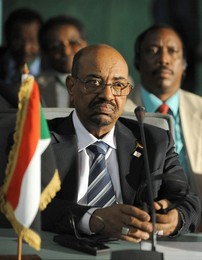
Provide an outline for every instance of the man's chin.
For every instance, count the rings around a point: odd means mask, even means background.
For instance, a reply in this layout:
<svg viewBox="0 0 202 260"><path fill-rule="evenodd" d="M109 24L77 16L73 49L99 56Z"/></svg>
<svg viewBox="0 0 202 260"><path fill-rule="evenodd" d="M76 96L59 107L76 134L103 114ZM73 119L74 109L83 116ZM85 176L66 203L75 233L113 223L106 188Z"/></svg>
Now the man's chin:
<svg viewBox="0 0 202 260"><path fill-rule="evenodd" d="M109 125L113 123L113 120L111 116L107 114L98 114L100 115L96 114L98 115L94 115L91 117L91 121L95 124L100 127L101 126L105 126Z"/></svg>

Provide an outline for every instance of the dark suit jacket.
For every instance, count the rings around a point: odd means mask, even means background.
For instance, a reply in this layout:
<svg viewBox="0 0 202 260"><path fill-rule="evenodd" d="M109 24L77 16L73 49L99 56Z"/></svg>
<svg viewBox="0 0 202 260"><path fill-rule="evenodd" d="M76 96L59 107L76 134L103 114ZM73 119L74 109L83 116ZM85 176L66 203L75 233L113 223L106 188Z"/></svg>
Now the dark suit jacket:
<svg viewBox="0 0 202 260"><path fill-rule="evenodd" d="M155 199L160 199L167 198L173 203L177 202L181 199L180 203L176 206L183 214L185 218L185 224L181 232L183 233L195 230L199 223L200 217L200 203L198 197L188 191L186 179L178 160L178 156L174 151L173 141L169 132L153 126L145 124L145 131L150 169L152 178L156 178L153 187L154 195ZM78 222L89 207L76 204L78 185L78 156L77 139L72 120L72 116L65 118L59 118L48 121L52 137L52 144L55 154L58 167L62 182L62 187L56 196L43 213L43 229L59 233L71 232L71 226L68 220L70 211L75 215ZM115 134L117 142L117 150L121 188L124 203L137 206L141 206L142 201L148 201L147 190L145 187L145 173L143 152L140 148L136 148L137 143L141 143L138 122L124 118L120 118L117 123L115 129ZM133 153L137 149L142 154L139 158L134 156ZM167 177L163 179L158 177L162 174Z"/></svg>
<svg viewBox="0 0 202 260"><path fill-rule="evenodd" d="M12 83L13 84L7 84L1 81L0 82L0 110L2 110L10 108L18 108L18 94L20 86L20 83L16 84Z"/></svg>

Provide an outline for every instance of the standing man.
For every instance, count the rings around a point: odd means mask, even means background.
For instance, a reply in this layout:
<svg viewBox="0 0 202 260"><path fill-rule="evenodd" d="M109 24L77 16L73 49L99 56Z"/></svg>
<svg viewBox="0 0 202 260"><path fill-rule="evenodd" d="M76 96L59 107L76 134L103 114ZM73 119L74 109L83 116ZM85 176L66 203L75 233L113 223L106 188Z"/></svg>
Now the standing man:
<svg viewBox="0 0 202 260"><path fill-rule="evenodd" d="M109 46L100 44L89 46L82 49L74 56L72 74L66 81L69 94L75 106L73 113L68 118L58 118L51 120L49 124L52 135L52 145L55 152L56 159L62 182L62 188L43 213L43 229L55 232L64 233L72 232L72 216L79 231L85 234L104 234L133 242L138 242L149 239L152 227L150 214L142 210L143 202L148 202L145 176L144 159L138 122L120 117L127 97L131 90L131 86L128 82L128 67L126 62L119 52ZM154 181L155 210L166 209L166 214L156 213L156 230L165 236L180 234L196 230L200 219L200 203L198 197L187 190L188 186L174 149L174 144L169 132L147 124L145 130L151 174L153 178L162 174L163 180Z"/></svg>
<svg viewBox="0 0 202 260"><path fill-rule="evenodd" d="M202 99L201 97L181 89L181 84L186 71L187 64L182 41L177 33L171 27L162 25L156 25L149 28L139 35L135 43L134 51L135 53L134 64L140 74L140 80L141 84L130 94L126 103L125 111L133 111L137 105L143 105L148 112L158 112L158 109L162 104L167 105L167 112L173 116L175 127L176 152L178 152L180 161L183 166L192 189L198 193L202 203L202 164L201 160L202 156Z"/></svg>

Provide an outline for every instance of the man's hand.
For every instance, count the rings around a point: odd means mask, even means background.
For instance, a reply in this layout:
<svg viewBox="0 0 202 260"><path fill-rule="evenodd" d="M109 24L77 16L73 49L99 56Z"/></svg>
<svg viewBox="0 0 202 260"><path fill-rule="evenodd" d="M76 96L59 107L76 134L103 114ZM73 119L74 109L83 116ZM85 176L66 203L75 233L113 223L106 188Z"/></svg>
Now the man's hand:
<svg viewBox="0 0 202 260"><path fill-rule="evenodd" d="M149 239L151 232L152 234L153 227L150 216L148 213L134 206L121 204L112 205L112 206L96 210L93 214L90 220L90 228L93 233L99 233L100 231L106 235L136 243L140 242L141 240L145 240ZM177 209L173 209L166 214L156 214L156 232L157 230L161 236L167 236L175 233L181 226L181 220L178 213ZM154 208L156 211L167 208L170 204L170 202L166 200L161 200L154 203ZM123 227L129 229L128 233L124 235L121 231Z"/></svg>
<svg viewBox="0 0 202 260"><path fill-rule="evenodd" d="M180 229L181 225L181 219L179 216L179 212L176 210L178 209L172 209L166 214L156 214L156 231L158 231L160 235L164 236L168 236L175 233L176 231ZM171 203L167 200L161 200L159 201L154 203L154 208L156 211L167 208L170 204Z"/></svg>
<svg viewBox="0 0 202 260"><path fill-rule="evenodd" d="M106 208L98 209L94 212L90 220L90 228L92 232L97 233L103 229L102 233L125 240L136 243L142 240L148 240L152 231L152 224L148 221L150 221L150 217L148 213L136 207L128 205L120 204L116 204ZM129 228L128 234L122 235L121 232L123 227ZM100 217L103 221L103 222L99 219Z"/></svg>

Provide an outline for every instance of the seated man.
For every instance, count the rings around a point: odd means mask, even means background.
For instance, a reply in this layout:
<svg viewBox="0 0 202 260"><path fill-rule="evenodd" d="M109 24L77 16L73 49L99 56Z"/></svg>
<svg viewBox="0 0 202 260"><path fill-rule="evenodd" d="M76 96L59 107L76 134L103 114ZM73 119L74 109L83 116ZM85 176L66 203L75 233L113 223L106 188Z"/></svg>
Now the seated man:
<svg viewBox="0 0 202 260"><path fill-rule="evenodd" d="M52 135L52 143L62 182L61 189L53 200L42 214L43 229L59 233L72 233L71 214L79 231L85 234L103 234L134 242L138 242L149 239L153 226L151 222L150 212L143 210L143 203L148 202L147 190L145 176L144 159L138 122L120 117L127 97L132 87L128 81L128 67L126 62L119 52L107 45L92 45L82 49L74 56L72 74L66 81L69 94L75 106L73 113L68 118L58 118L48 121ZM152 179L159 177L153 184L154 202L153 206L156 212L156 224L155 228L162 236L171 236L195 231L200 221L200 205L199 198L189 191L184 173L174 149L174 145L171 134L167 131L145 123L145 132L148 151L149 162ZM160 209L166 209L163 215L160 210Z"/></svg>
<svg viewBox="0 0 202 260"><path fill-rule="evenodd" d="M4 30L6 45L0 47L0 80L6 83L17 83L21 82L21 76L23 68L25 63L28 65L30 73L35 76L39 74L41 69L40 48L38 40L38 33L42 24L42 19L40 15L36 11L26 8L20 8L10 13L5 22L4 26Z"/></svg>
<svg viewBox="0 0 202 260"><path fill-rule="evenodd" d="M70 104L69 100L69 96L67 94L65 81L67 76L71 73L72 65L73 58L76 52L87 45L85 28L83 23L76 18L69 16L55 16L46 21L42 27L39 34L39 39L41 47L42 55L43 72L37 77L37 81L39 85L42 98L44 102L46 107L70 107L74 104Z"/></svg>
<svg viewBox="0 0 202 260"><path fill-rule="evenodd" d="M128 97L124 108L125 112L132 112L137 105L144 106L147 112L155 112L168 113L173 117L175 129L176 150L179 155L180 162L183 167L189 183L192 190L196 192L200 199L202 205L202 165L201 161L202 155L202 135L200 134L202 130L202 97L181 89L182 84L186 71L187 66L186 55L184 45L180 37L174 29L166 25L153 25L141 33L137 38L134 45L134 64L140 75L140 84L132 91ZM163 106L166 110L162 110ZM202 222L201 229L202 231Z"/></svg>

